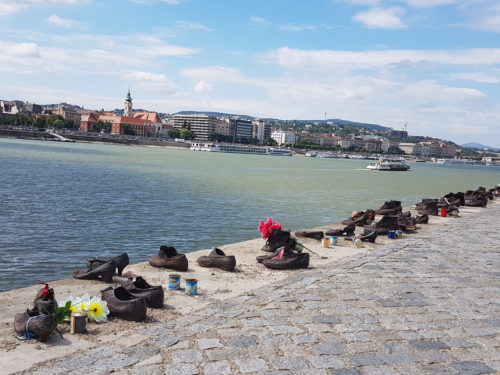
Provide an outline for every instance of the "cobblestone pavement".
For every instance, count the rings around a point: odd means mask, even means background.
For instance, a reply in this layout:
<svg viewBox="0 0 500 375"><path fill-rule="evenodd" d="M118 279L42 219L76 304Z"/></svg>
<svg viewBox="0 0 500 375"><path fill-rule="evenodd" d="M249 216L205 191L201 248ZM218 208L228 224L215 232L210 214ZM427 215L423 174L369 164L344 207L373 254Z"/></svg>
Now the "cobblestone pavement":
<svg viewBox="0 0 500 375"><path fill-rule="evenodd" d="M460 218L451 219L434 230L423 231L378 248L368 255L325 269L307 270L277 283L222 303L218 303L175 321L154 324L142 333L144 341L135 346L124 348L119 344L103 346L56 361L35 374L103 374L115 371L120 374L276 374L390 375L395 374L479 374L500 373L500 227L497 220L500 216L500 204Z"/></svg>

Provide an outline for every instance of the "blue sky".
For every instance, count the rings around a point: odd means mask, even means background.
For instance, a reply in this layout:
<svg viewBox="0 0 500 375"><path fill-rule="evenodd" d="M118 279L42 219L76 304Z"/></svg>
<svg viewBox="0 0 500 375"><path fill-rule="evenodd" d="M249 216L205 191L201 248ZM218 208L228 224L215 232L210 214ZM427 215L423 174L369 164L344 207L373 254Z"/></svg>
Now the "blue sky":
<svg viewBox="0 0 500 375"><path fill-rule="evenodd" d="M169 113L185 110L217 111L287 119L322 119L326 117L381 124L400 130L406 122L410 134L435 136L461 143L472 141L500 148L500 0L141 0L0 0L0 98L23 100L42 104L66 102L92 109L112 109L122 107L129 86L135 107Z"/></svg>

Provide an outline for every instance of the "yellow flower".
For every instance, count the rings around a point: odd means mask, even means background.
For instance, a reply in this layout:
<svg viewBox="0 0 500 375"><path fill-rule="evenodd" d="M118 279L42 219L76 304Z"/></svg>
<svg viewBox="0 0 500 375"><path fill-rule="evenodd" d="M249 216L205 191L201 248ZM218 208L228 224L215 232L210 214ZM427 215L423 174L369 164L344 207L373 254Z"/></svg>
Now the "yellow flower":
<svg viewBox="0 0 500 375"><path fill-rule="evenodd" d="M85 305L85 310L87 313L87 317L91 320L98 322L105 322L107 319L107 315L109 314L109 310L107 306L107 302L102 300L97 297L92 297Z"/></svg>

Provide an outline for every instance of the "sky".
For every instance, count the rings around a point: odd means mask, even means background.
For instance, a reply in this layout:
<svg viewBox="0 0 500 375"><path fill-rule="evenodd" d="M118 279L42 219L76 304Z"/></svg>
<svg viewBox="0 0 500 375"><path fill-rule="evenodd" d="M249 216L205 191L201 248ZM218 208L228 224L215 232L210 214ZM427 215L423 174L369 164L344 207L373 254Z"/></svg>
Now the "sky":
<svg viewBox="0 0 500 375"><path fill-rule="evenodd" d="M399 130L405 127L411 135L424 135L450 140L459 144L474 142L500 148L500 0L0 0L0 99L48 104L65 102L93 109L122 109L129 88L136 108L167 113L189 110L223 112L289 120L337 118L386 126Z"/></svg>

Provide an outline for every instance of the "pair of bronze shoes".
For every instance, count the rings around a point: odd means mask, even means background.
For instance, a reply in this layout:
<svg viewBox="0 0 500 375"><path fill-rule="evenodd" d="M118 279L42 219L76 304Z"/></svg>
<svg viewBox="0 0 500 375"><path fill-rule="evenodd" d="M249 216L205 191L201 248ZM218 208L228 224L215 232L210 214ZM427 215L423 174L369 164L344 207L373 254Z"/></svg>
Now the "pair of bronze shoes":
<svg viewBox="0 0 500 375"><path fill-rule="evenodd" d="M46 285L35 296L33 309L27 309L25 312L16 314L14 318L14 329L17 338L23 340L36 339L41 342L47 341L52 333L56 328L56 322L53 314L55 309L57 306L54 290Z"/></svg>
<svg viewBox="0 0 500 375"><path fill-rule="evenodd" d="M143 277L139 276L134 278L130 278L125 282L121 285L130 292L133 296L138 297L145 297L147 307L154 308L162 308L164 304L164 291L162 286L158 285L154 286L149 284Z"/></svg>
<svg viewBox="0 0 500 375"><path fill-rule="evenodd" d="M102 296L102 300L106 301L110 314L124 320L135 321L145 321L147 314L147 308L159 308L163 307L164 301L164 293L162 285L154 286L150 285L144 278L138 275L135 279L131 278L116 288L109 287L101 291Z"/></svg>
<svg viewBox="0 0 500 375"><path fill-rule="evenodd" d="M355 230L355 224L349 224L344 227L345 228L339 229L332 229L325 232L326 237L327 236L340 236L344 235L347 236L351 236L354 234Z"/></svg>
<svg viewBox="0 0 500 375"><path fill-rule="evenodd" d="M294 234L297 237L308 238L317 240L321 240L324 236L324 235L323 231L295 231Z"/></svg>
<svg viewBox="0 0 500 375"><path fill-rule="evenodd" d="M258 263L261 263L267 267L273 269L277 269L281 270L306 268L308 267L310 258L309 253L297 253L287 249L286 246L278 249L271 255L263 255L256 258Z"/></svg>
<svg viewBox="0 0 500 375"><path fill-rule="evenodd" d="M155 267L161 268L165 268L174 269L180 271L187 271L188 267L188 262L187 258L185 254L179 254L175 248L170 246L162 245L159 251L157 256L154 256L149 259L149 264Z"/></svg>
<svg viewBox="0 0 500 375"><path fill-rule="evenodd" d="M110 287L101 291L102 296L102 300L107 302L107 305L111 315L117 316L119 318L130 321L144 321L146 318L147 306L145 297L136 297L121 285L115 288Z"/></svg>
<svg viewBox="0 0 500 375"><path fill-rule="evenodd" d="M112 283L115 273L121 277L123 269L129 264L129 258L127 253L122 254L108 260L93 258L89 259L87 263L88 269L86 270L78 270L73 272L73 277L78 279L91 280L99 280L108 283Z"/></svg>
<svg viewBox="0 0 500 375"><path fill-rule="evenodd" d="M232 272L235 270L236 262L236 258L232 255L226 255L220 248L215 248L206 256L202 256L197 259L198 264L203 267L208 267L219 268L223 270Z"/></svg>

